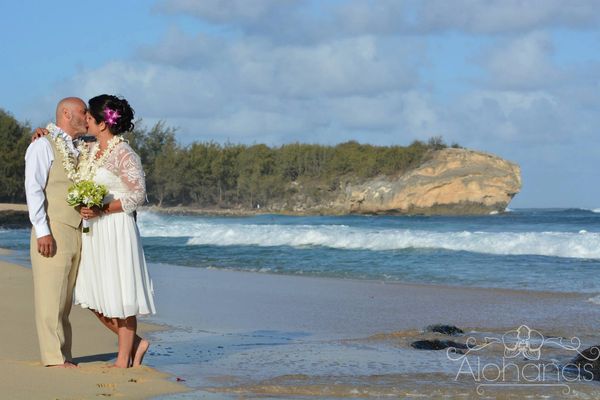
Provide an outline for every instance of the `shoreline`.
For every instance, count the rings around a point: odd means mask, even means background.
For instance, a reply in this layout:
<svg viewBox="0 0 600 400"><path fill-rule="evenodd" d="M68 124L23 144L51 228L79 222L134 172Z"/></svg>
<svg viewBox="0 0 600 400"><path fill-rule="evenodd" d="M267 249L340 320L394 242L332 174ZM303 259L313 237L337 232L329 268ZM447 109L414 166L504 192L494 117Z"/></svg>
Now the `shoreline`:
<svg viewBox="0 0 600 400"><path fill-rule="evenodd" d="M116 337L105 329L101 325L92 314L78 307L73 307L70 318L73 328L73 356L79 367L74 369L46 368L40 364L38 345L33 314L33 287L31 269L0 260L0 288L5 298L11 300L0 303L0 317L6 322L0 325L0 372L0 391L12 399L61 398L94 399L115 396L133 399L147 399L157 396L188 391L187 387L173 381L170 375L147 366L136 368L121 369L111 368L109 361L116 357L117 344ZM139 329L142 334L154 333L166 328L140 320Z"/></svg>
<svg viewBox="0 0 600 400"><path fill-rule="evenodd" d="M597 293L539 291L522 289L492 288L405 282L393 282L352 278L291 275L220 269L210 269L151 263L152 274L162 296L169 298L165 315L171 318L178 311L168 308L177 304L177 298L185 299L186 290L199 292L193 297L203 315L203 322L211 319L236 329L292 329L292 325L308 328L311 324L299 320L303 317L310 319L308 314L297 314L293 323L282 327L268 324L273 319L286 316L286 306L309 305L321 320L308 331L331 322L345 313L355 318L344 321L348 332L368 335L385 331L385 325L389 326L388 331L407 329L418 329L430 324L444 322L465 326L482 326L499 328L510 327L512 321L518 317L524 319L531 315L532 321L543 322L543 317L553 317L547 321L564 323L565 327L576 324L568 318L565 311L582 310L591 317L598 306L587 300ZM368 329L351 329L355 324L373 317L372 313L380 309L395 310L397 314L375 331ZM247 307L257 307L261 309L261 314L270 316L263 321L265 326L243 325L251 320L249 310L243 311ZM590 328L586 333L596 332L600 327L600 321L591 320L580 326ZM353 308L359 307L372 311L364 315L355 315ZM220 305L240 303L236 308L227 308ZM205 308L207 304L213 304L213 308ZM220 324L207 324L213 328ZM552 324L542 324L548 327Z"/></svg>
<svg viewBox="0 0 600 400"><path fill-rule="evenodd" d="M597 306L586 302L583 294L438 286L422 284L386 284L379 282L316 277L263 274L252 272L183 267L164 264L151 264L150 268L161 305L160 319L176 331L157 333L164 348L152 358L160 369L182 377L200 398L207 392L233 399L238 397L283 399L305 395L311 398L328 398L334 391L342 397L419 396L476 398L474 382L468 380L457 384L453 379L460 367L446 357L446 352L416 350L410 346L414 340L432 339L453 340L463 343L470 335L484 342L488 336L499 338L523 325L540 332L546 337L579 338L585 347L597 344L600 324L597 318ZM422 330L432 324L449 324L463 329L466 334L455 337L427 333ZM573 387L583 393L600 394L598 385L578 383ZM548 346L543 356L567 361L572 355L567 352L557 353ZM529 395L537 393L534 388L510 390L506 393ZM492 361L502 358L502 352L497 349L482 356ZM187 397L174 395L163 399L183 399ZM194 305L183 310L181 304Z"/></svg>
<svg viewBox="0 0 600 400"><path fill-rule="evenodd" d="M141 211L147 211L159 213L167 215L187 215L210 216L233 217L248 217L262 215L295 216L299 217L318 216L383 216L416 217L428 216L435 217L460 217L497 215L506 213L506 211L493 211L481 213L455 212L440 213L432 212L398 212L394 211L380 212L361 212L336 209L329 207L317 207L312 209L300 210L269 209L267 208L260 209L238 208L200 207L186 206L166 206L148 205L140 208Z"/></svg>

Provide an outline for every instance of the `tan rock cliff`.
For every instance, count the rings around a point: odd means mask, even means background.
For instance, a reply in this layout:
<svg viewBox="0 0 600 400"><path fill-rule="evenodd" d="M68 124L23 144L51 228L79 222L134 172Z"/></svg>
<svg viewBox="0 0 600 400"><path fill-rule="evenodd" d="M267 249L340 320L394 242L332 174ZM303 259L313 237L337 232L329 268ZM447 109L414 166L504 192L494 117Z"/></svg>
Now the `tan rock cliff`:
<svg viewBox="0 0 600 400"><path fill-rule="evenodd" d="M335 202L334 208L342 212L359 213L441 214L486 214L496 211L504 211L514 196L521 188L520 166L490 154L464 149L447 148L433 153L431 159L417 168L395 179L387 177L374 178L357 185L348 185Z"/></svg>

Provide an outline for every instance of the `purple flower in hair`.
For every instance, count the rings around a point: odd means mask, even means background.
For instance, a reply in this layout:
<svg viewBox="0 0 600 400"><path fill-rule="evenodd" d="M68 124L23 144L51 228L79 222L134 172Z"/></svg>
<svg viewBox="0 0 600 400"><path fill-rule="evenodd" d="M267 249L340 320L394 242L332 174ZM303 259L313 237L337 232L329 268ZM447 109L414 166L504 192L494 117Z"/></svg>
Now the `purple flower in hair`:
<svg viewBox="0 0 600 400"><path fill-rule="evenodd" d="M119 114L117 110L113 110L107 107L105 107L103 111L104 113L104 119L107 124L112 127L112 126L116 124L117 121L121 115Z"/></svg>

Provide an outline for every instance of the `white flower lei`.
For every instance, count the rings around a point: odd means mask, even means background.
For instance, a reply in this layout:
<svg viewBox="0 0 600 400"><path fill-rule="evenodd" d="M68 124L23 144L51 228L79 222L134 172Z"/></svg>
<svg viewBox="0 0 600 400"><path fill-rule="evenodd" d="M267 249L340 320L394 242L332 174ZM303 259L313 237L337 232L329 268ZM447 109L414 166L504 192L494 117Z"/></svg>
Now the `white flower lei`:
<svg viewBox="0 0 600 400"><path fill-rule="evenodd" d="M77 169L77 163L76 156L69 151L66 141L62 135L62 131L59 127L52 123L49 123L46 127L50 134L50 139L54 141L56 147L61 154L63 159L62 164L67 176L71 181L76 182L80 181L81 179ZM77 149L81 154L85 149L82 144L78 144Z"/></svg>
<svg viewBox="0 0 600 400"><path fill-rule="evenodd" d="M87 143L80 141L77 146L80 156L80 161L78 166L75 155L70 152L66 142L62 135L62 130L54 124L50 123L45 128L50 132L49 136L54 142L63 159L63 167L69 179L75 183L86 180L93 180L98 167L104 164L116 146L125 139L120 136L115 136L109 140L108 145L101 157L96 159L96 155L100 149L99 145L94 146L94 150L89 152Z"/></svg>
<svg viewBox="0 0 600 400"><path fill-rule="evenodd" d="M79 178L82 180L93 180L94 177L98 168L103 165L117 145L126 139L118 135L116 135L108 141L107 147L99 158L95 158L100 149L99 144L95 145L92 152L85 152L79 164Z"/></svg>

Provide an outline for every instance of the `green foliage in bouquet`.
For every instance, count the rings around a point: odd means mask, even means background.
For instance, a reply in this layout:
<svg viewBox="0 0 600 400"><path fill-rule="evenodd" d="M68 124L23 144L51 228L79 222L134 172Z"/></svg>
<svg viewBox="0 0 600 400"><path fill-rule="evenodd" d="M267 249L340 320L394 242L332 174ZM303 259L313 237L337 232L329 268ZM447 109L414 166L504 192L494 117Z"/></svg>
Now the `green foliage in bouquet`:
<svg viewBox="0 0 600 400"><path fill-rule="evenodd" d="M81 181L70 186L68 190L67 201L69 205L74 206L83 205L88 207L99 206L103 206L103 200L108 191L104 185L96 184L94 181Z"/></svg>

